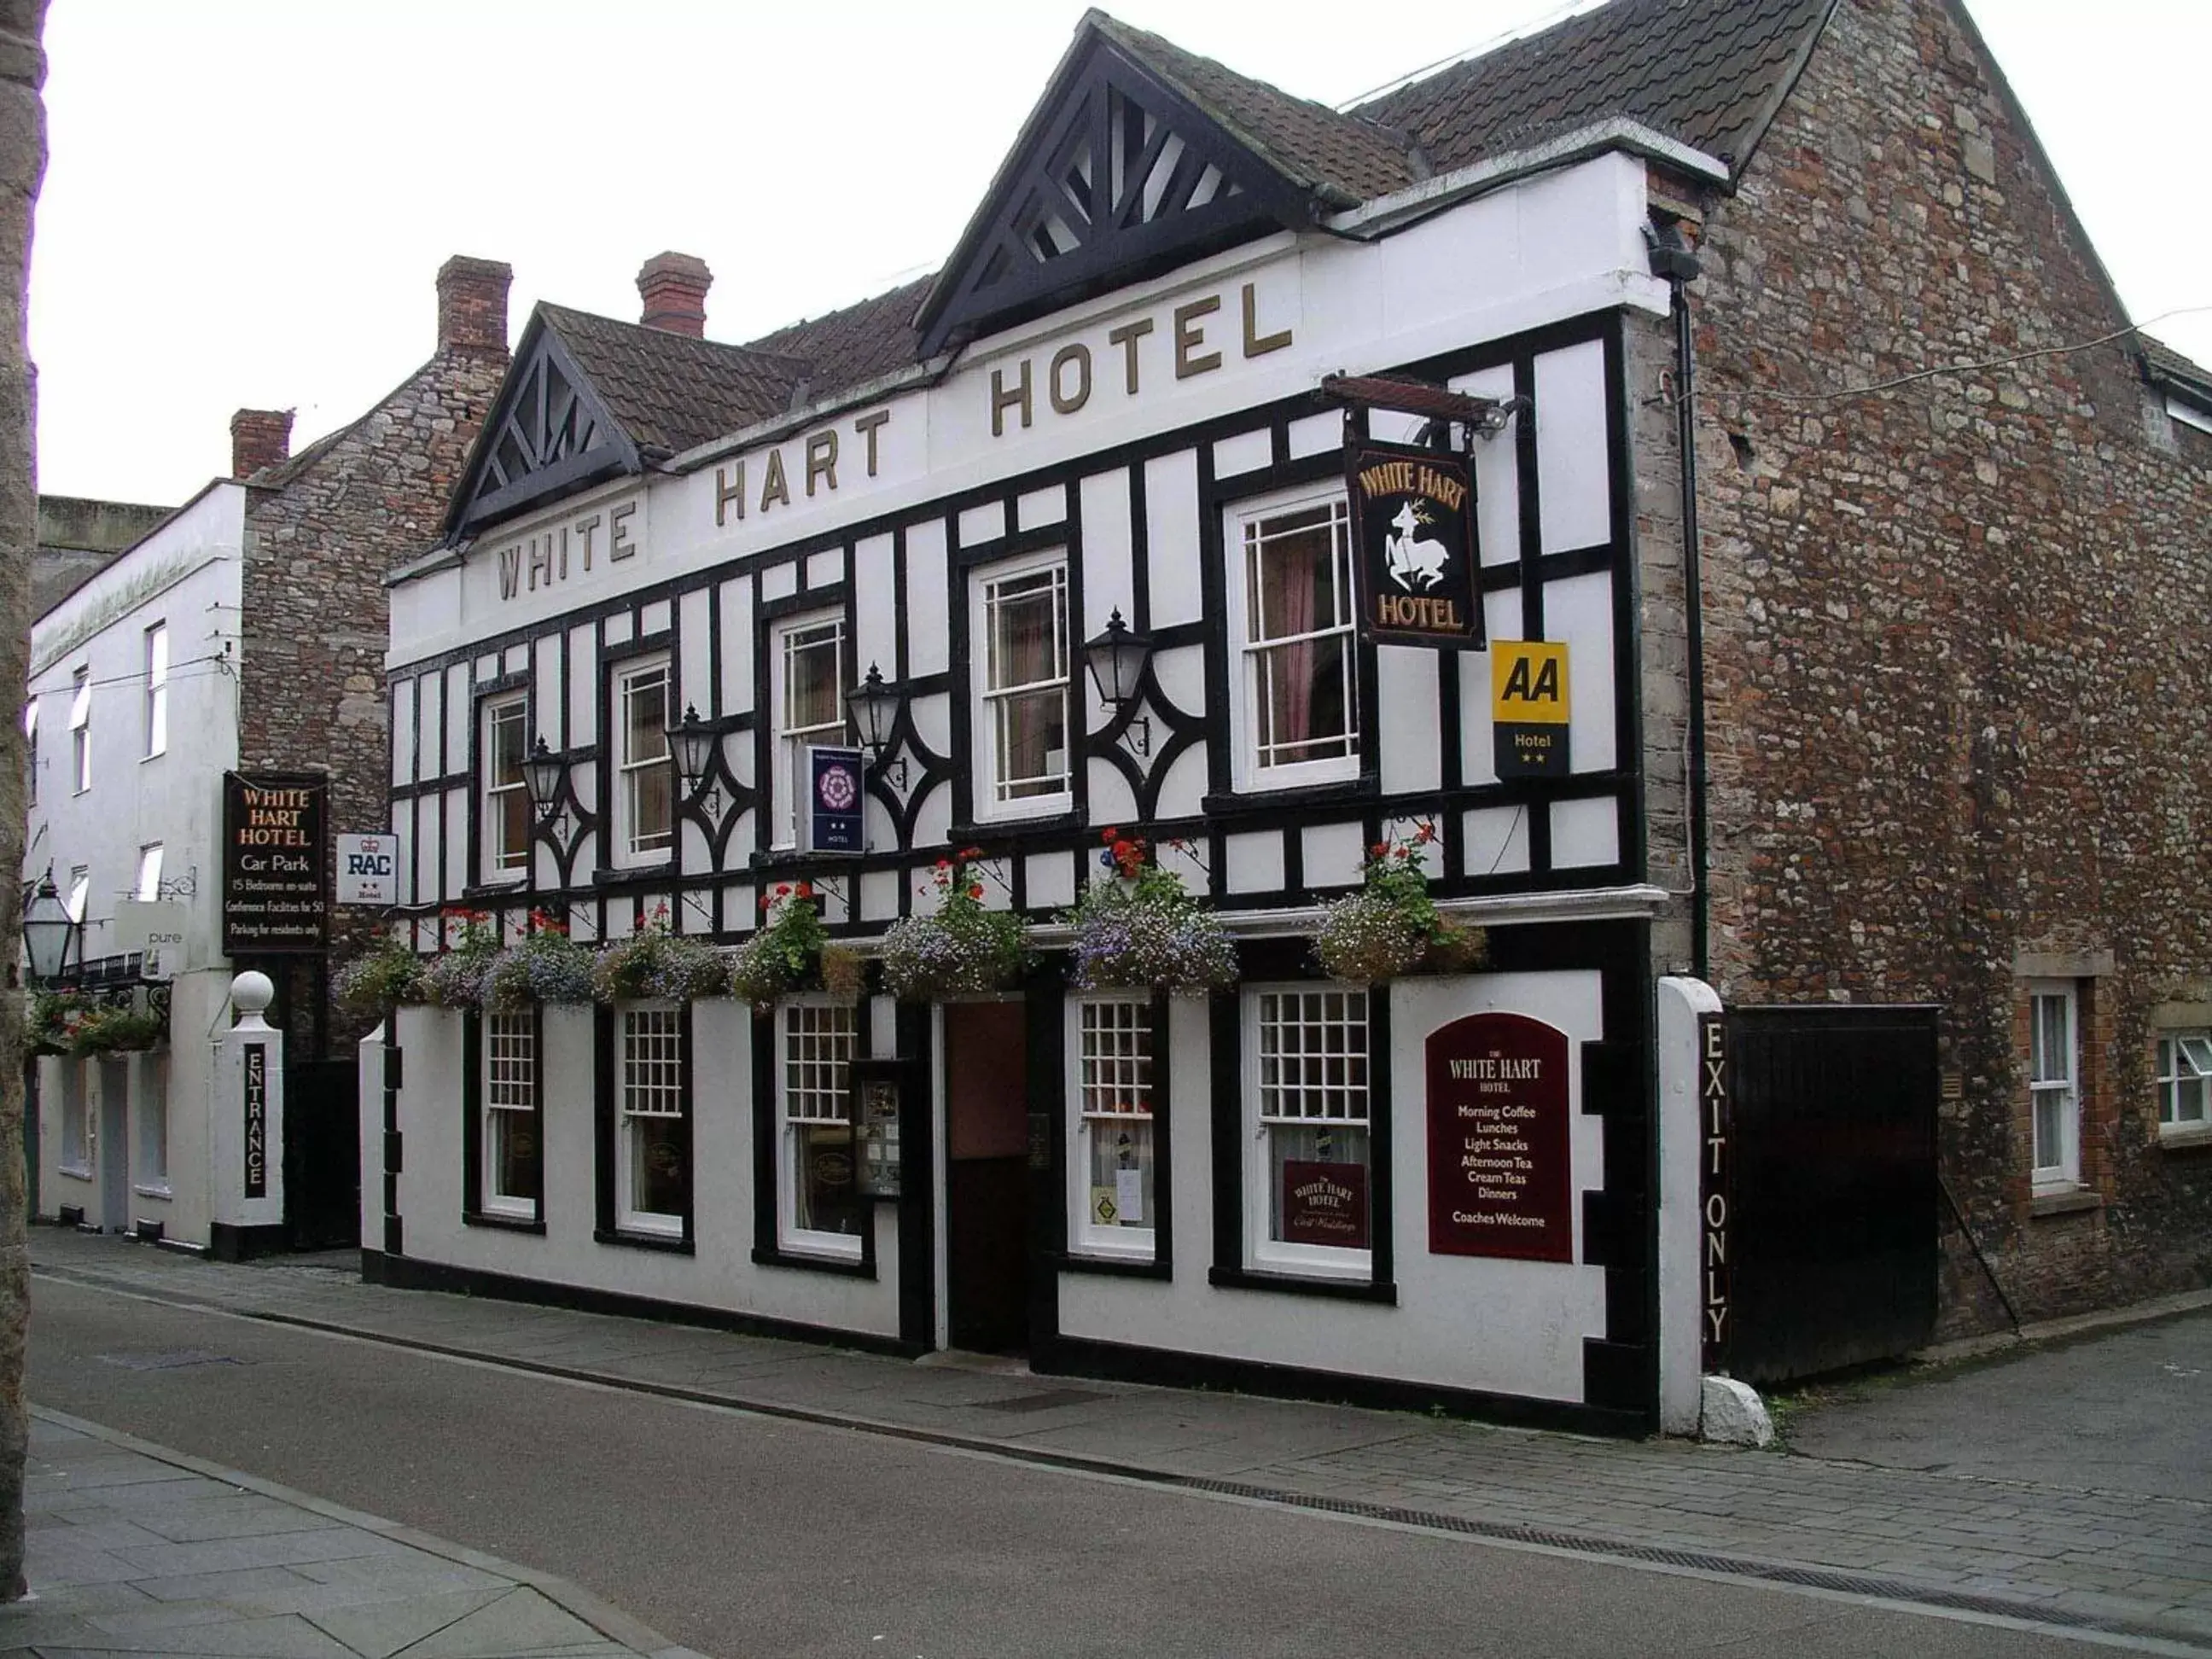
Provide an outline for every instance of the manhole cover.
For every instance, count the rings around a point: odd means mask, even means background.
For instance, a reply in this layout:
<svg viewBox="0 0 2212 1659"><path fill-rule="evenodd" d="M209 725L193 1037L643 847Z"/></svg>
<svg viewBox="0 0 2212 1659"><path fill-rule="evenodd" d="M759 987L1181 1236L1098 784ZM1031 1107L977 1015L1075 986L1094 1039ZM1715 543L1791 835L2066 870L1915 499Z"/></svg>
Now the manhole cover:
<svg viewBox="0 0 2212 1659"><path fill-rule="evenodd" d="M134 1370L161 1370L206 1365L232 1365L242 1363L232 1357L203 1351L186 1351L105 1354L98 1356L103 1362Z"/></svg>
<svg viewBox="0 0 2212 1659"><path fill-rule="evenodd" d="M1074 1389L1056 1389L975 1403L979 1409L1018 1413L1039 1411L1105 1399L1111 1396Z"/></svg>

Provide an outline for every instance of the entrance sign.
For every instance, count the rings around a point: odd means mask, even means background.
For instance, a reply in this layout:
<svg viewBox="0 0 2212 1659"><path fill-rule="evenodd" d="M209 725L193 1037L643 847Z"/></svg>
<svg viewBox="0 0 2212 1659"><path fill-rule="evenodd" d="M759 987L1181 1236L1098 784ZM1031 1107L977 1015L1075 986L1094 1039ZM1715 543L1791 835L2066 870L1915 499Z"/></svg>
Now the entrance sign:
<svg viewBox="0 0 2212 1659"><path fill-rule="evenodd" d="M1566 1262L1574 1261L1568 1076L1569 1045L1565 1033L1535 1019L1507 1012L1465 1016L1431 1032L1425 1043L1429 1169L1430 1249L1432 1254Z"/></svg>
<svg viewBox="0 0 2212 1659"><path fill-rule="evenodd" d="M1492 647L1492 712L1495 769L1501 780L1532 776L1565 777L1570 772L1568 648L1565 642L1498 641Z"/></svg>
<svg viewBox="0 0 2212 1659"><path fill-rule="evenodd" d="M1287 1242L1360 1249L1369 1248L1368 1172L1365 1165L1285 1159L1281 1170L1281 1237Z"/></svg>
<svg viewBox="0 0 2212 1659"><path fill-rule="evenodd" d="M864 851L863 805L864 757L857 748L809 745L800 752L798 785L804 806L800 815L804 851L857 854Z"/></svg>
<svg viewBox="0 0 2212 1659"><path fill-rule="evenodd" d="M1727 1374L1731 1334L1729 1231L1733 1170L1729 1160L1730 1121L1725 1015L1705 1014L1698 1018L1698 1094L1704 1156L1699 1158L1701 1211L1700 1243L1701 1329L1704 1370L1711 1374Z"/></svg>
<svg viewBox="0 0 2212 1659"><path fill-rule="evenodd" d="M1483 644L1483 610L1478 588L1473 465L1468 456L1347 439L1346 455L1362 635L1377 644L1440 645L1480 650Z"/></svg>
<svg viewBox="0 0 2212 1659"><path fill-rule="evenodd" d="M328 779L322 774L224 774L221 868L222 951L233 957L325 951L330 889L324 831Z"/></svg>
<svg viewBox="0 0 2212 1659"><path fill-rule="evenodd" d="M268 1097L267 1044L254 1042L244 1045L242 1051L244 1088L244 1196L249 1199L266 1197L268 1170Z"/></svg>
<svg viewBox="0 0 2212 1659"><path fill-rule="evenodd" d="M341 835L337 837L337 868L336 902L342 905L392 906L397 903L398 838L387 834L373 836Z"/></svg>

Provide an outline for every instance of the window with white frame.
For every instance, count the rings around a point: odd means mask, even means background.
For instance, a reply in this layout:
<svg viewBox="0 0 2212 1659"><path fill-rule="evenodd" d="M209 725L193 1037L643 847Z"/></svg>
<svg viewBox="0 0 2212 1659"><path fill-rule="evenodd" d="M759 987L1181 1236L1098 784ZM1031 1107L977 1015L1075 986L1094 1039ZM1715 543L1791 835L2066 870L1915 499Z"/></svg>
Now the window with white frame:
<svg viewBox="0 0 2212 1659"><path fill-rule="evenodd" d="M92 785L90 734L89 726L93 691L89 666L78 668L73 674L70 722L72 738L73 789L79 793L88 791Z"/></svg>
<svg viewBox="0 0 2212 1659"><path fill-rule="evenodd" d="M1356 776L1361 748L1348 508L1340 492L1244 510L1236 516L1231 541L1232 628L1238 686L1234 699L1237 780L1244 787L1276 787Z"/></svg>
<svg viewBox="0 0 2212 1659"><path fill-rule="evenodd" d="M1276 1269L1351 1277L1371 1272L1368 1014L1366 992L1339 986L1254 988L1245 993L1247 1112L1253 1150L1248 1176L1255 1263Z"/></svg>
<svg viewBox="0 0 2212 1659"><path fill-rule="evenodd" d="M616 676L615 817L617 862L658 861L673 847L673 769L668 745L669 662L664 658L625 665Z"/></svg>
<svg viewBox="0 0 2212 1659"><path fill-rule="evenodd" d="M535 1013L485 1013L483 1017L483 1063L481 1208L488 1212L535 1219L541 1194L542 1170L538 1128L538 1057L537 1024ZM665 1194L648 1194L655 1203L665 1201Z"/></svg>
<svg viewBox="0 0 2212 1659"><path fill-rule="evenodd" d="M617 1225L622 1230L680 1236L690 1206L690 1181L687 1082L683 1072L682 1010L672 1003L626 1005L617 1011Z"/></svg>
<svg viewBox="0 0 2212 1659"><path fill-rule="evenodd" d="M2071 983L2045 982L2030 986L2030 1084L2033 1186L2046 1190L2075 1186L2080 1179L2080 1055L2077 991Z"/></svg>
<svg viewBox="0 0 2212 1659"><path fill-rule="evenodd" d="M858 1257L866 1208L857 1193L850 1075L857 1035L856 1011L851 1004L802 998L781 1003L777 1015L780 1030L778 1107L781 1121L782 1203L780 1214L781 1242L798 1249Z"/></svg>
<svg viewBox="0 0 2212 1659"><path fill-rule="evenodd" d="M1086 997L1070 1000L1073 1121L1070 1165L1074 1215L1072 1235L1079 1249L1103 1254L1152 1255L1156 1237L1156 1145L1153 1103L1155 1036L1150 998Z"/></svg>
<svg viewBox="0 0 2212 1659"><path fill-rule="evenodd" d="M67 1171L88 1176L91 1172L94 1151L93 1129L85 1085L84 1063L66 1058L60 1067L60 1166Z"/></svg>
<svg viewBox="0 0 2212 1659"><path fill-rule="evenodd" d="M166 623L156 623L143 632L145 756L149 758L166 753L168 732L167 697L169 671L169 638Z"/></svg>
<svg viewBox="0 0 2212 1659"><path fill-rule="evenodd" d="M483 795L481 847L485 879L514 879L526 876L530 866L532 811L523 769L527 752L527 698L520 695L489 701L484 704L481 775Z"/></svg>
<svg viewBox="0 0 2212 1659"><path fill-rule="evenodd" d="M996 567L976 576L972 619L978 663L975 721L979 756L979 816L1016 816L1066 806L1071 797L1069 710L1070 665L1067 568L1064 555L1056 552L1048 556Z"/></svg>
<svg viewBox="0 0 2212 1659"><path fill-rule="evenodd" d="M40 761L38 720L39 701L34 697L27 702L24 710L23 723L25 733L27 805L37 805Z"/></svg>
<svg viewBox="0 0 2212 1659"><path fill-rule="evenodd" d="M137 1103L137 1139L134 1180L139 1189L163 1194L168 1192L168 1123L166 1055L147 1053L139 1056L137 1066L138 1090Z"/></svg>
<svg viewBox="0 0 2212 1659"><path fill-rule="evenodd" d="M842 696L845 682L845 629L842 615L807 618L782 624L773 634L771 704L775 714L774 790L778 797L774 844L787 847L796 844L798 826L799 769L805 750L810 744L835 744L844 739L846 725Z"/></svg>
<svg viewBox="0 0 2212 1659"><path fill-rule="evenodd" d="M140 849L133 896L139 901L152 902L159 899L164 855L164 844L159 842L143 845Z"/></svg>
<svg viewBox="0 0 2212 1659"><path fill-rule="evenodd" d="M2159 1034L2156 1048L2159 1121L2161 1134L2212 1127L2212 1030L2173 1030Z"/></svg>
<svg viewBox="0 0 2212 1659"><path fill-rule="evenodd" d="M72 922L82 923L85 921L88 899L90 871L88 865L72 866L68 896L65 902L68 916ZM82 947L80 942L76 948L81 951Z"/></svg>

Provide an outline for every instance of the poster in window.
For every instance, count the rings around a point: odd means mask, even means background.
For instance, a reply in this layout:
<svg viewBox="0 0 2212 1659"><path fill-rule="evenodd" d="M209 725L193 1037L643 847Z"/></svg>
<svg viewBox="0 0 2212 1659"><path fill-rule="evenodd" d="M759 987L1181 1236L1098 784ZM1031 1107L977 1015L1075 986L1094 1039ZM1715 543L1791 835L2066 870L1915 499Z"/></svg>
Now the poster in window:
<svg viewBox="0 0 2212 1659"><path fill-rule="evenodd" d="M853 1064L853 1085L858 1103L859 1180L861 1197L894 1199L901 1195L900 1122L903 1069L900 1066L860 1060Z"/></svg>
<svg viewBox="0 0 2212 1659"><path fill-rule="evenodd" d="M1346 444L1347 480L1358 578L1360 631L1375 643L1483 648L1485 617L1476 578L1478 568L1473 464L1466 455L1353 440Z"/></svg>
<svg viewBox="0 0 2212 1659"><path fill-rule="evenodd" d="M1432 1254L1566 1262L1574 1261L1568 1083L1569 1043L1565 1032L1538 1020L1513 1013L1485 1013L1462 1018L1432 1030L1425 1042L1429 1163L1430 1249Z"/></svg>
<svg viewBox="0 0 2212 1659"><path fill-rule="evenodd" d="M1368 1248L1368 1170L1362 1164L1285 1160L1281 1166L1281 1237L1286 1242L1360 1249Z"/></svg>

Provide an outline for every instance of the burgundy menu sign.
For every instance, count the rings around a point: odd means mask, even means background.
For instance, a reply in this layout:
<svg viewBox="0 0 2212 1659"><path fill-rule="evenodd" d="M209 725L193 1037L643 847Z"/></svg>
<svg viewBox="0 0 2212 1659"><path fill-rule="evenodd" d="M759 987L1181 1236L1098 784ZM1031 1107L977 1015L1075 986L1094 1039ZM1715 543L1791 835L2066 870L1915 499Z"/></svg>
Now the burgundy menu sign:
<svg viewBox="0 0 2212 1659"><path fill-rule="evenodd" d="M1425 1043L1429 1153L1430 1247L1431 1253L1563 1262L1574 1261L1569 1118L1568 1038L1556 1028L1519 1014L1490 1013L1465 1017L1431 1031Z"/></svg>
<svg viewBox="0 0 2212 1659"><path fill-rule="evenodd" d="M1282 1200L1282 1238L1288 1242L1364 1249L1368 1248L1367 1169L1364 1165L1285 1159L1281 1167Z"/></svg>

